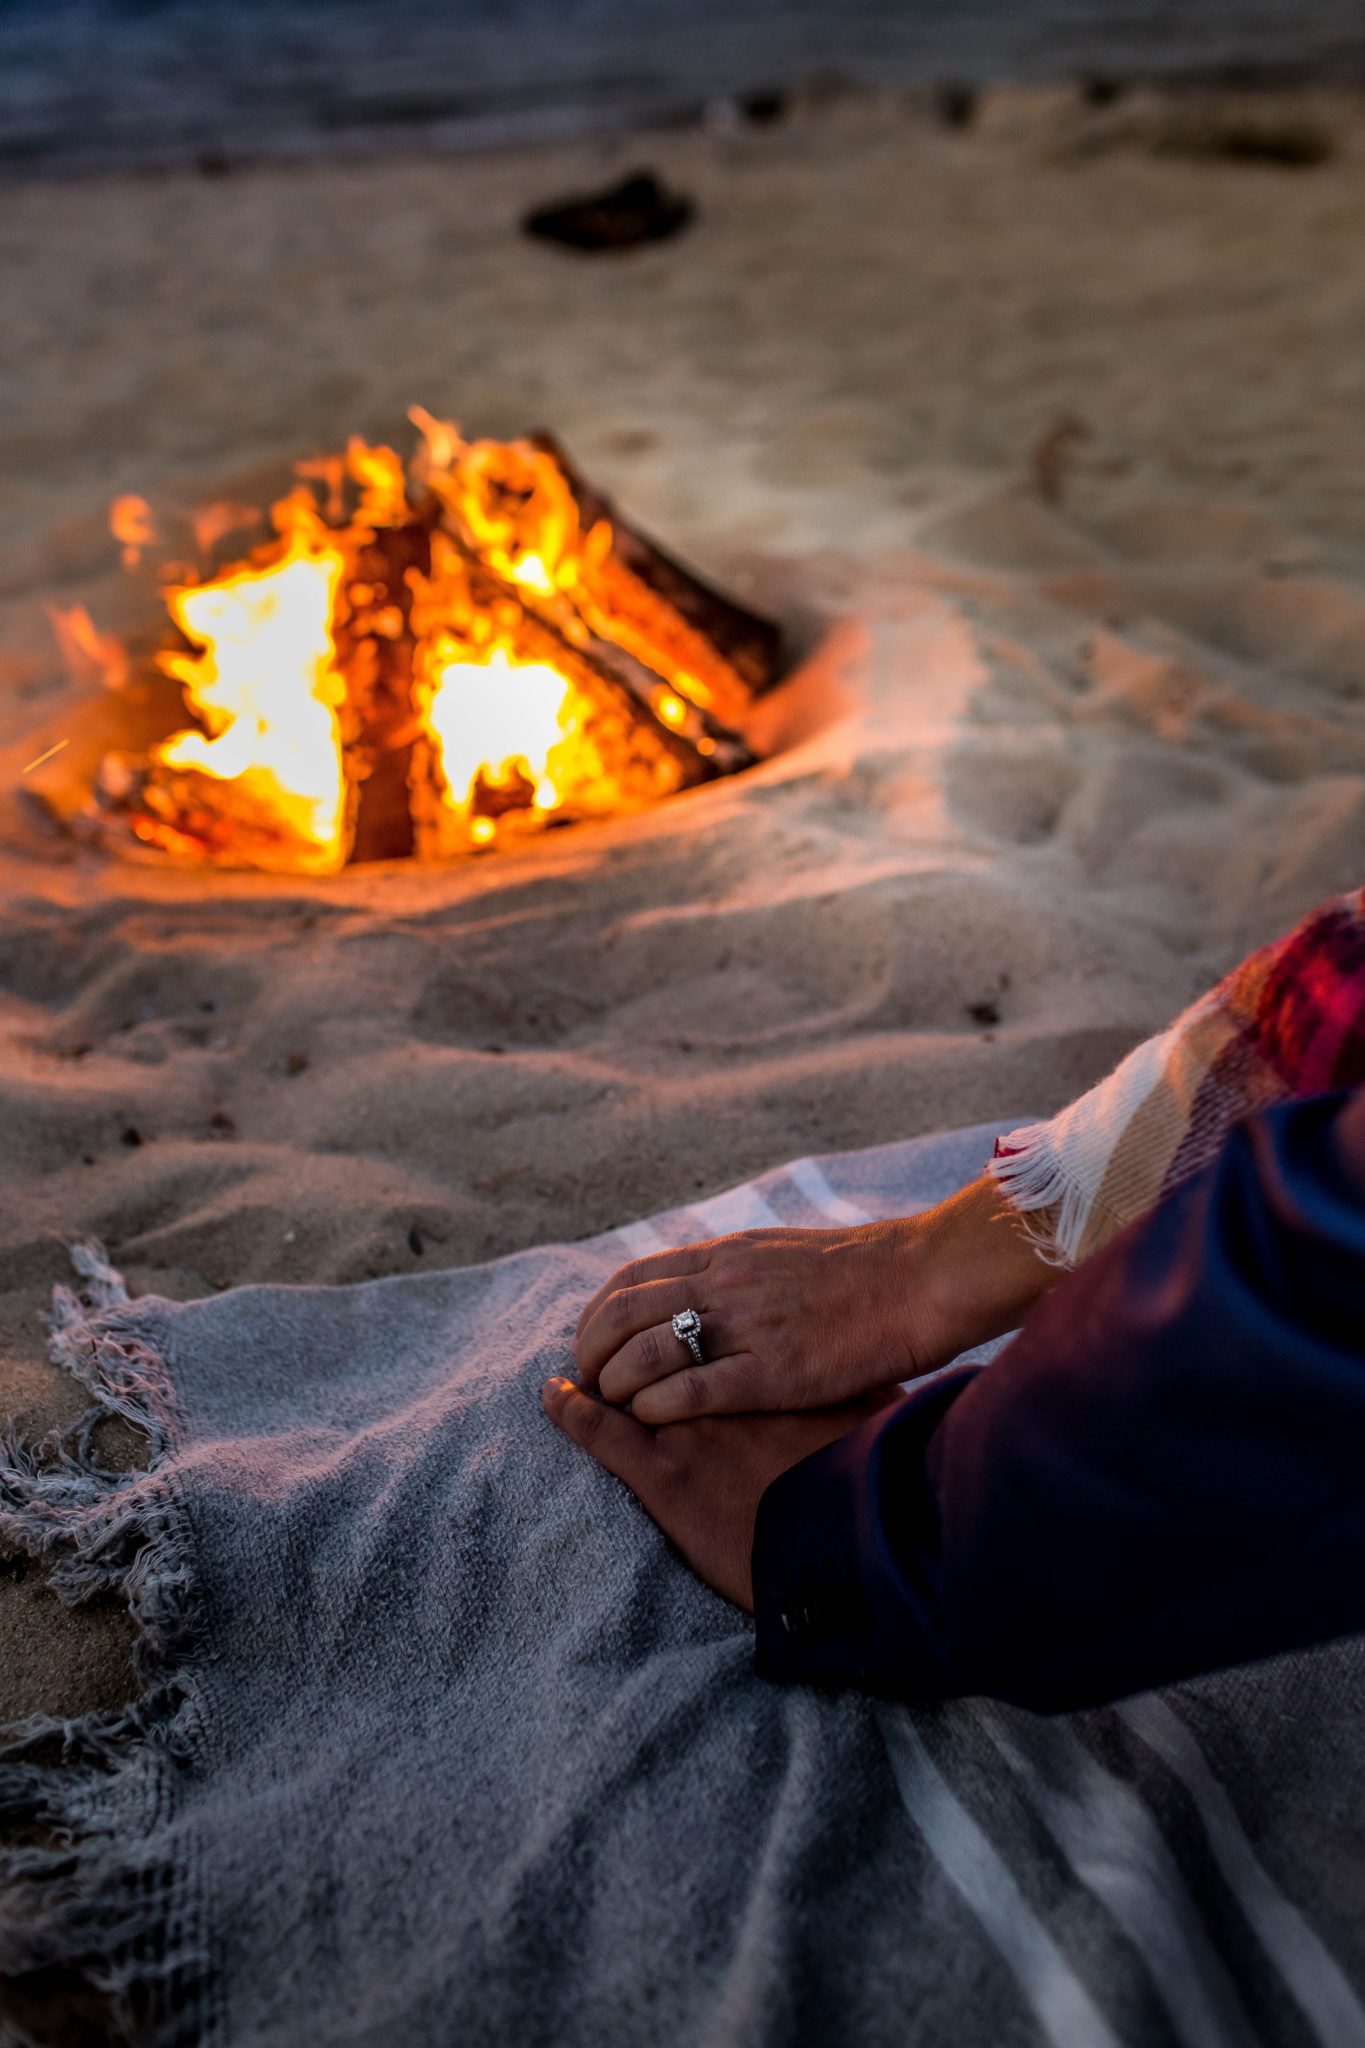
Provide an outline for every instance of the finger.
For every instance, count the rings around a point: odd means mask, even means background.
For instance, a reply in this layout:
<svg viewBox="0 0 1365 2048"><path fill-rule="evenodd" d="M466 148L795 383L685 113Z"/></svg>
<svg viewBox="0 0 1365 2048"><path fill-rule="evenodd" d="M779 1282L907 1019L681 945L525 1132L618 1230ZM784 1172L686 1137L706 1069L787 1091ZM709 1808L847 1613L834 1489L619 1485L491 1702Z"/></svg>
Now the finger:
<svg viewBox="0 0 1365 2048"><path fill-rule="evenodd" d="M577 1339L575 1353L583 1385L594 1386L603 1367L632 1337L652 1327L670 1324L672 1316L685 1308L702 1309L695 1278L682 1277L653 1280L629 1286L607 1296Z"/></svg>
<svg viewBox="0 0 1365 2048"><path fill-rule="evenodd" d="M654 1450L653 1433L622 1411L592 1399L570 1381L555 1376L542 1387L542 1404L552 1421L591 1456L644 1499Z"/></svg>
<svg viewBox="0 0 1365 2048"><path fill-rule="evenodd" d="M694 1364L693 1354L688 1345L675 1335L670 1320L638 1332L610 1357L597 1376L597 1390L605 1400L624 1405L641 1389L656 1381L677 1373ZM707 1344L723 1354L728 1349L716 1317L708 1316L704 1327Z"/></svg>
<svg viewBox="0 0 1365 2048"><path fill-rule="evenodd" d="M704 1270L709 1247L698 1244L666 1250L632 1261L621 1267L598 1290L582 1310L575 1329L575 1342L608 1297L614 1293L651 1281L692 1276Z"/></svg>
<svg viewBox="0 0 1365 2048"><path fill-rule="evenodd" d="M784 1408L782 1390L754 1353L736 1353L698 1367L694 1364L646 1386L632 1399L631 1412L638 1421L653 1430L664 1425L705 1416L767 1412Z"/></svg>

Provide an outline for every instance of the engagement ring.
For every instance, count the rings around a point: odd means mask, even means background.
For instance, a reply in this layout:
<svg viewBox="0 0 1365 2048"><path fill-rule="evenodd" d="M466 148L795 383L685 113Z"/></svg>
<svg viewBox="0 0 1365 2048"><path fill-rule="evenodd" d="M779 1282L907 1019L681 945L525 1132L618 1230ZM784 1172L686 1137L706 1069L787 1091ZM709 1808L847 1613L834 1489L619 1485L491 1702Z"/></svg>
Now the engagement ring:
<svg viewBox="0 0 1365 2048"><path fill-rule="evenodd" d="M672 1328L675 1336L687 1346L696 1364L700 1366L705 1363L701 1346L701 1319L696 1309L688 1308L672 1316Z"/></svg>

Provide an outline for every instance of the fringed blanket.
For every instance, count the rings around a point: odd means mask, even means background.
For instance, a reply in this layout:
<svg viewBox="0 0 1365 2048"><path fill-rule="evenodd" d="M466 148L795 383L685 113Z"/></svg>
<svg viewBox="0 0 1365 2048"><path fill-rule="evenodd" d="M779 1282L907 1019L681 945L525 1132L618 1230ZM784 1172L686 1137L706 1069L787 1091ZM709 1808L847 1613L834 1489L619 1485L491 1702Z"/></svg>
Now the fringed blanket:
<svg viewBox="0 0 1365 2048"><path fill-rule="evenodd" d="M142 1696L124 1715L14 1730L0 1757L0 1996L37 2036L54 1987L79 1990L96 2039L233 2048L749 2048L798 2042L877 2048L1162 2048L1365 2048L1365 1747L1359 1738L1365 1659L1353 1643L1052 1724L976 1703L918 1712L759 1682L748 1621L697 1582L625 1491L550 1426L538 1402L583 1300L627 1251L754 1223L858 1220L926 1206L978 1171L996 1127L790 1167L707 1203L580 1246L544 1248L480 1267L341 1289L249 1288L190 1305L124 1300L116 1275L87 1249L82 1290L58 1301L54 1354L150 1443L145 1475L101 1471L92 1427L42 1464L11 1442L0 1455L0 1532L44 1558L64 1598L120 1589L138 1621Z"/></svg>
<svg viewBox="0 0 1365 2048"><path fill-rule="evenodd" d="M1111 1075L1048 1122L1022 1127L999 1141L991 1169L1044 1255L1062 1265L1076 1266L1125 1224L1148 1212L1164 1195L1213 1160L1235 1123L1275 1103L1365 1082L1365 888L1322 906L1285 937L1252 954L1162 1033L1140 1045Z"/></svg>

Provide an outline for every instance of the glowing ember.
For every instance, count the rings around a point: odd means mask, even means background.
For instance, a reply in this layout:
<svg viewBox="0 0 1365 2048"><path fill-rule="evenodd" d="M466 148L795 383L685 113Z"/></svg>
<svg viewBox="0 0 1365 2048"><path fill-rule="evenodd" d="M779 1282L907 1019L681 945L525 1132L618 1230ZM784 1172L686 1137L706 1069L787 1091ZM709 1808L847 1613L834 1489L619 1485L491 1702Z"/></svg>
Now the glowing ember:
<svg viewBox="0 0 1365 2048"><path fill-rule="evenodd" d="M110 509L110 528L115 538L122 543L122 557L125 568L137 568L145 549L154 544L156 536L150 508L143 499L135 496L122 496L115 499Z"/></svg>
<svg viewBox="0 0 1365 2048"><path fill-rule="evenodd" d="M138 756L109 756L99 772L93 821L179 858L321 874L360 858L467 854L554 824L637 808L752 759L732 725L776 671L776 630L725 600L620 522L549 441L465 442L455 428L414 409L423 444L409 467L390 449L352 441L345 453L299 464L297 486L270 510L272 533L222 562L226 540L264 522L237 504L209 505L190 514L183 544L205 564L198 574L168 557L159 573L175 644L156 650L149 667L181 686L188 722ZM82 612L57 623L73 667L98 667L123 690L138 671L135 652L97 631ZM153 566L161 523L142 499L118 499L111 520L128 569Z"/></svg>

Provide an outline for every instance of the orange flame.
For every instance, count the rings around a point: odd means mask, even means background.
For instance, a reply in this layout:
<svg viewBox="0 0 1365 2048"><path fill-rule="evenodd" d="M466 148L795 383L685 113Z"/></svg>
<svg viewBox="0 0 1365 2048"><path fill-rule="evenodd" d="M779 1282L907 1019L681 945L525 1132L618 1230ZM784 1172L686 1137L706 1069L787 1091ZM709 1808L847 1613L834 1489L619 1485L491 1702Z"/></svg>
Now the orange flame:
<svg viewBox="0 0 1365 2048"><path fill-rule="evenodd" d="M110 529L114 537L122 543L122 559L124 567L131 570L138 566L143 551L155 543L157 535L150 507L143 498L133 495L123 495L114 500L110 509Z"/></svg>
<svg viewBox="0 0 1365 2048"><path fill-rule="evenodd" d="M130 665L126 651L115 637L98 630L85 606L77 605L65 610L51 606L48 614L62 657L70 673L81 682L98 681L111 690L122 692L131 688Z"/></svg>
<svg viewBox="0 0 1365 2048"><path fill-rule="evenodd" d="M226 501L216 501L191 513L191 525L201 558L207 559L217 545L227 534L255 524L259 516L256 509Z"/></svg>
<svg viewBox="0 0 1365 2048"><path fill-rule="evenodd" d="M579 511L566 481L557 466L530 442L480 442L460 445L455 463L445 472L433 470L432 487L450 505L481 556L494 571L526 589L547 596L576 581L576 558L580 534Z"/></svg>
<svg viewBox="0 0 1365 2048"><path fill-rule="evenodd" d="M610 520L594 515L586 530L574 484L554 454L532 442L465 441L455 426L413 407L423 444L410 467L391 449L352 439L343 453L298 464L298 483L269 512L278 539L198 582L190 569L161 565L167 611L183 642L158 658L162 672L182 685L189 722L104 783L139 837L175 854L321 874L343 866L366 813L367 790L408 791L409 828L422 852L470 851L559 819L633 808L676 790L713 747L697 717L710 695L678 618L666 622L680 651L663 656L659 599L625 585ZM122 681L128 659L77 610L58 623L70 659ZM144 500L119 498L111 520L130 567L157 538ZM191 515L201 557L257 515L226 503ZM636 661L631 684L602 677L602 646L613 641Z"/></svg>

